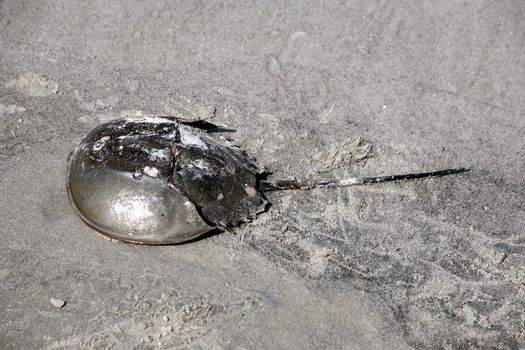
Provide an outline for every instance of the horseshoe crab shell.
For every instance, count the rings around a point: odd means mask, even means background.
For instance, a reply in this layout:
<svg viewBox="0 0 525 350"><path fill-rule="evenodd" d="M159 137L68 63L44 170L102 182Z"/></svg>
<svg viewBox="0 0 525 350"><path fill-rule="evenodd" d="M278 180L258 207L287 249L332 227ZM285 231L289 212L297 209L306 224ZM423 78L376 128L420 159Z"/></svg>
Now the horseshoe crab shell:
<svg viewBox="0 0 525 350"><path fill-rule="evenodd" d="M190 240L217 227L228 228L253 219L256 214L264 210L266 202L257 189L258 178L264 172L240 149L225 139L212 137L205 133L206 127L214 124L185 121L170 117L147 117L142 119L126 119L116 120L99 126L87 134L72 153L68 181L68 192L73 205L84 222L102 234L118 240L150 244L164 244L179 243Z"/></svg>

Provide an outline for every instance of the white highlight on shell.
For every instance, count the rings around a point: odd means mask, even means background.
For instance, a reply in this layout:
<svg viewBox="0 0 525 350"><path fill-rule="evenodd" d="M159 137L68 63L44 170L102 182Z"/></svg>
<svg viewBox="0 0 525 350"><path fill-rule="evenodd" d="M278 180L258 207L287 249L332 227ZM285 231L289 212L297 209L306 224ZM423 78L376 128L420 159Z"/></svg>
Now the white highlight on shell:
<svg viewBox="0 0 525 350"><path fill-rule="evenodd" d="M159 170L157 168L153 167L146 166L143 170L144 174L148 175L152 177L157 177L159 173Z"/></svg>
<svg viewBox="0 0 525 350"><path fill-rule="evenodd" d="M104 147L105 146L105 142L109 140L110 138L110 136L104 136L95 142L92 148L93 151L98 151Z"/></svg>
<svg viewBox="0 0 525 350"><path fill-rule="evenodd" d="M202 159L198 159L187 165L187 167L194 168L198 168L199 170L193 172L193 176L196 178L200 178L204 175L211 175L215 174L213 169L207 161Z"/></svg>
<svg viewBox="0 0 525 350"><path fill-rule="evenodd" d="M155 216L155 214L149 204L144 195L135 195L129 196L129 194L124 192L122 195L118 194L112 206L112 210L115 216L119 218L119 221L129 223L129 227L137 227L139 230L143 225L143 223L148 221Z"/></svg>
<svg viewBox="0 0 525 350"><path fill-rule="evenodd" d="M206 170L210 169L209 164L208 162L202 159L198 159L193 162L192 163L193 166L198 168L201 169Z"/></svg>
<svg viewBox="0 0 525 350"><path fill-rule="evenodd" d="M104 147L104 143L100 143L98 142L94 144L92 148L94 152L95 151L98 151Z"/></svg>
<svg viewBox="0 0 525 350"><path fill-rule="evenodd" d="M144 113L140 111L136 111L133 115L129 116L126 116L126 120L129 122L148 123L153 123L157 124L162 123L175 123L176 121L159 116L154 115L152 114Z"/></svg>
<svg viewBox="0 0 525 350"><path fill-rule="evenodd" d="M171 152L168 150L156 149L158 150L153 150L148 153L150 158L150 159L154 160L159 159L168 159Z"/></svg>
<svg viewBox="0 0 525 350"><path fill-rule="evenodd" d="M138 123L149 123L153 124L170 123L175 123L175 121L170 119L159 117L155 117L143 119L133 119L128 117L128 118L125 119L129 122Z"/></svg>
<svg viewBox="0 0 525 350"><path fill-rule="evenodd" d="M206 149L208 148L204 141L203 141L198 133L199 132L194 132L183 126L181 126L180 129L180 134L182 143L186 145L192 145L198 147L202 149Z"/></svg>

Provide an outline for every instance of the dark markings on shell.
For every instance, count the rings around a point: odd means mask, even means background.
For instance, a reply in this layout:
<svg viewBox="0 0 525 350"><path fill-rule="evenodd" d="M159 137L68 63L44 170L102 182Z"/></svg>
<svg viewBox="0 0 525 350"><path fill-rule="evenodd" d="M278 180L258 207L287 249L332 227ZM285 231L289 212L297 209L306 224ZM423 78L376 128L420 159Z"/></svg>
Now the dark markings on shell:
<svg viewBox="0 0 525 350"><path fill-rule="evenodd" d="M225 138L210 136L197 127L205 128L212 124L186 122L166 117L152 117L140 120L116 120L99 126L90 132L79 144L72 154L68 183L71 201L84 221L99 232L116 239L140 243L159 244L178 243L192 239L216 227L229 228L251 220L265 208L266 201L257 190L259 178L265 173L246 153Z"/></svg>

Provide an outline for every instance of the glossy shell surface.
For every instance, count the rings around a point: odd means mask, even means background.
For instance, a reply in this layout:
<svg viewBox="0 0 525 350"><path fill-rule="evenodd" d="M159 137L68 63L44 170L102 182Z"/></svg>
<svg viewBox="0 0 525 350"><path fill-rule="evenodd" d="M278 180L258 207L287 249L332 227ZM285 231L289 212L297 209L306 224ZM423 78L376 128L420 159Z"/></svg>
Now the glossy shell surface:
<svg viewBox="0 0 525 350"><path fill-rule="evenodd" d="M262 172L240 149L224 139L209 136L198 128L173 118L150 117L140 120L122 119L101 125L93 130L81 141L72 154L68 182L70 200L80 216L88 225L105 235L118 240L149 244L172 244L190 240L217 227L231 227L250 220L259 212L264 210L265 201L256 189L258 177Z"/></svg>

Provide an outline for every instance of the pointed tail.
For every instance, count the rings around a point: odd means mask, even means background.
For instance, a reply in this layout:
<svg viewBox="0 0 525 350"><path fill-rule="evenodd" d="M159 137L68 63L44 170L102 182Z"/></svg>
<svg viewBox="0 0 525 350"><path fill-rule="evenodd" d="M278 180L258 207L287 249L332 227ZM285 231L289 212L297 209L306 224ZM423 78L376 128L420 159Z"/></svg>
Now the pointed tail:
<svg viewBox="0 0 525 350"><path fill-rule="evenodd" d="M276 181L266 180L260 181L259 185L259 189L264 192L284 190L305 189L311 189L319 187L338 187L360 185L375 183L395 181L406 180L410 180L423 178L444 176L462 173L470 170L469 169L460 167L461 168L454 168L429 172L383 176L359 177L336 179L313 179L291 180L274 180Z"/></svg>

